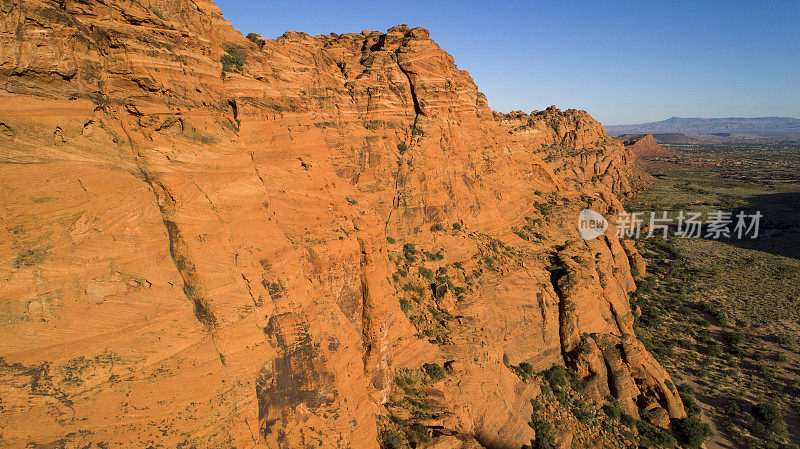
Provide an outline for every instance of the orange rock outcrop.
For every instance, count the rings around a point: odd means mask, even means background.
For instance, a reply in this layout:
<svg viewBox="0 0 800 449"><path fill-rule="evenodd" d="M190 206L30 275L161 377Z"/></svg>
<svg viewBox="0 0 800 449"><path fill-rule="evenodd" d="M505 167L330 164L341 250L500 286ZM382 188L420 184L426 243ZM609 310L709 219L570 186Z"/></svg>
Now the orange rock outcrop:
<svg viewBox="0 0 800 449"><path fill-rule="evenodd" d="M639 263L634 245L622 243L612 234L587 242L579 238L575 224L579 210L587 205L610 215L647 178L634 166L634 156L583 111L549 109L532 113L493 113L471 78L421 29L400 25L387 31L316 36L291 31L274 40L237 32L210 1L0 1L0 198L3 206L0 233L0 381L2 442L13 447L35 444L208 447L377 447L381 419L393 410L397 374L432 362L445 367L445 376L427 391L440 411L438 420L422 423L455 447L519 447L535 436L528 424L537 385L519 379L502 361L527 362L539 370L561 363L576 368L598 400L612 393L632 416L646 403L683 418L683 406L666 373L635 337L628 295L635 287L630 266Z"/></svg>

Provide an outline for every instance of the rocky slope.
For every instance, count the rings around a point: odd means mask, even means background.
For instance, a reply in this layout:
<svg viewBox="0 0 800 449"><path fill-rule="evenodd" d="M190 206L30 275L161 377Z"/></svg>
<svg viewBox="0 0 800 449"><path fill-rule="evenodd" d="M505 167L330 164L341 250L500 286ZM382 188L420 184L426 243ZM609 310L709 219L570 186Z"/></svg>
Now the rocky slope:
<svg viewBox="0 0 800 449"><path fill-rule="evenodd" d="M119 446L377 447L388 425L415 425L446 447L519 447L532 439L530 399L540 393L538 383L520 378L504 364L530 363L538 371L559 363L576 369L598 401L611 393L628 414L680 418L685 412L668 376L635 337L628 297L643 263L631 242L620 242L613 234L587 242L577 237L577 212L588 204L605 214L621 211L620 199L646 180L634 165L634 157L584 111L550 109L532 113L494 114L471 79L421 28L395 27L389 30L314 37L292 31L273 41L235 31L213 4L204 0L169 2L0 0L0 180L3 209L0 231L0 380L2 443L14 447L32 444ZM427 363L431 373L420 396L429 412L424 416L409 412L410 392L399 383Z"/></svg>

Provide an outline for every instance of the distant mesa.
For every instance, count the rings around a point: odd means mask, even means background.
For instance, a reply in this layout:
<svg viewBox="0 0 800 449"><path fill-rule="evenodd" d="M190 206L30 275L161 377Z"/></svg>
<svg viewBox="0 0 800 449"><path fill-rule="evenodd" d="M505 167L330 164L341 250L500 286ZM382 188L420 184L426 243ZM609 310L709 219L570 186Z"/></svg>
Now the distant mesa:
<svg viewBox="0 0 800 449"><path fill-rule="evenodd" d="M685 118L673 117L662 121L637 124L619 125L609 125L605 127L608 133L615 136L626 134L647 134L680 133L692 135L715 135L719 137L729 137L733 134L749 134L779 136L800 136L800 119L788 117L767 117L745 118L734 117L726 118Z"/></svg>

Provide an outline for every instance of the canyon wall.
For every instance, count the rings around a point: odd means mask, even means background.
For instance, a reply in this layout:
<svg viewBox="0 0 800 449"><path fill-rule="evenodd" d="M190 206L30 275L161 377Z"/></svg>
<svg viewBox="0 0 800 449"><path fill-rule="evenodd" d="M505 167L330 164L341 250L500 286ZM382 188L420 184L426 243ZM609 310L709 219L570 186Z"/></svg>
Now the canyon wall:
<svg viewBox="0 0 800 449"><path fill-rule="evenodd" d="M598 401L613 394L625 412L637 417L640 406L677 418L686 416L669 377L635 337L629 298L643 264L632 242L620 242L613 233L587 242L578 237L577 212L588 206L608 215L623 210L620 201L648 181L634 164L634 156L582 110L494 113L470 77L421 29L400 25L388 31L316 36L291 31L274 40L236 32L212 3L205 1L0 0L0 327L0 414L2 443L15 447L30 444L207 447L376 447L386 421L403 413L397 380L427 363L443 366L444 376L425 386L424 396L435 416L407 416L450 447L518 448L532 439L530 400L540 392L536 383L522 380L505 364L529 363L538 371L559 363L576 369Z"/></svg>

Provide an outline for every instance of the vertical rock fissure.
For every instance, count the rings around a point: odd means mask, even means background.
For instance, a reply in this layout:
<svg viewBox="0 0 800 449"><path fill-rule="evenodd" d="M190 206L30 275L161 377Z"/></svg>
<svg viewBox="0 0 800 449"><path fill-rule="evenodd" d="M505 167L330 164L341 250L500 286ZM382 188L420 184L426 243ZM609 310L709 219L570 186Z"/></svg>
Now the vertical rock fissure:
<svg viewBox="0 0 800 449"><path fill-rule="evenodd" d="M403 67L400 61L400 48L395 53L395 59L397 63L399 69L406 77L408 81L409 86L415 113L414 123L413 126L416 127L419 116L423 115L421 109L416 90L410 72Z"/></svg>
<svg viewBox="0 0 800 449"><path fill-rule="evenodd" d="M182 279L182 290L187 299L194 304L194 313L199 322L209 330L213 330L218 324L216 318L203 294L201 285L197 278L196 267L189 255L188 246L182 236L180 229L177 224L172 218L175 212L175 199L163 183L147 170L142 156L138 151L122 119L116 117L130 145L135 165L139 174L149 186L155 197L162 220L167 232L170 256Z"/></svg>
<svg viewBox="0 0 800 449"><path fill-rule="evenodd" d="M372 319L372 301L367 276L367 268L369 264L363 240L358 237L359 248L361 253L360 262L360 276L362 301L361 334L364 351L362 361L365 371L368 371L369 360L372 350L372 339L371 335Z"/></svg>
<svg viewBox="0 0 800 449"><path fill-rule="evenodd" d="M564 295L559 286L559 280L567 275L566 268L559 261L557 254L552 254L553 263L550 270L550 282L558 300L559 324L559 340L562 357L565 365L568 359L568 349L565 345L568 335L567 322L568 318L566 310L567 306Z"/></svg>

